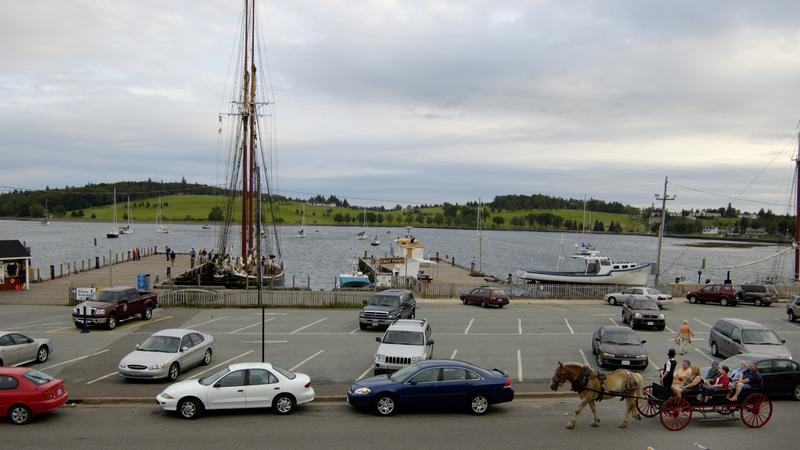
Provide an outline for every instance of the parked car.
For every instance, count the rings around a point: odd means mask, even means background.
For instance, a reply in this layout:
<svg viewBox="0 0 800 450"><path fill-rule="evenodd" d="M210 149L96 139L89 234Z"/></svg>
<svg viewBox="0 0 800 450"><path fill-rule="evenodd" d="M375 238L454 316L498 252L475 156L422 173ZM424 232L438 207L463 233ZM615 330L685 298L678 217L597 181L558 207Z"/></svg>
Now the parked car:
<svg viewBox="0 0 800 450"><path fill-rule="evenodd" d="M380 343L374 358L374 375L392 372L419 361L433 358L434 342L430 325L426 320L399 320L388 327L382 338L376 337L376 341Z"/></svg>
<svg viewBox="0 0 800 450"><path fill-rule="evenodd" d="M776 358L772 355L754 354L747 353L732 356L720 362L720 366L725 365L732 369L738 367L739 361L755 361L762 378L764 392L769 396L790 396L796 400L800 400L800 364L792 360L783 358ZM708 368L704 368L701 373L706 373Z"/></svg>
<svg viewBox="0 0 800 450"><path fill-rule="evenodd" d="M665 294L654 288L642 287L632 287L619 292L615 292L604 295L604 301L611 305L623 304L627 299L632 298L639 300L647 299L656 301L659 307L662 307L673 304L673 297L669 294Z"/></svg>
<svg viewBox="0 0 800 450"><path fill-rule="evenodd" d="M800 318L800 296L794 296L792 300L787 304L786 311L787 317L789 321L793 322Z"/></svg>
<svg viewBox="0 0 800 450"><path fill-rule="evenodd" d="M774 302L778 301L778 293L776 287L769 285L739 285L737 291L737 300L741 303L751 303L757 306L769 306Z"/></svg>
<svg viewBox="0 0 800 450"><path fill-rule="evenodd" d="M16 332L0 331L0 366L11 366L20 365L32 362L43 363L48 359L53 350L52 344L49 339L35 339Z"/></svg>
<svg viewBox="0 0 800 450"><path fill-rule="evenodd" d="M648 356L644 345L647 341L640 338L637 333L626 327L616 326L602 326L595 331L592 340L592 351L596 358L597 364L600 368L610 366L644 370L648 365Z"/></svg>
<svg viewBox="0 0 800 450"><path fill-rule="evenodd" d="M399 319L413 319L415 315L416 304L414 295L410 290L398 289L389 289L375 294L369 301L365 301L362 309L359 315L359 326L362 331L371 326L387 326Z"/></svg>
<svg viewBox="0 0 800 450"><path fill-rule="evenodd" d="M0 371L0 417L7 417L12 424L22 425L28 423L34 416L49 413L63 405L67 401L68 397L63 381L36 370L19 367L2 367Z"/></svg>
<svg viewBox="0 0 800 450"><path fill-rule="evenodd" d="M460 295L461 302L466 305L471 304L478 304L485 308L489 306L496 306L500 308L510 303L509 296L507 292L502 288L484 286L473 289L468 293Z"/></svg>
<svg viewBox="0 0 800 450"><path fill-rule="evenodd" d="M792 359L791 353L785 345L785 341L780 338L774 331L758 323L747 320L731 318L724 318L717 321L712 328L709 335L709 345L712 355L724 357L745 353L765 354L780 358Z"/></svg>
<svg viewBox="0 0 800 450"><path fill-rule="evenodd" d="M151 320L153 311L158 305L158 297L157 293L144 292L140 293L136 288L124 286L101 289L94 294L92 298L75 306L72 313L74 325L79 328L83 327L85 315L87 326L102 326L108 329L114 329L120 322L137 317L147 320Z"/></svg>
<svg viewBox="0 0 800 450"><path fill-rule="evenodd" d="M700 289L690 291L686 296L688 301L693 304L700 303L718 303L722 306L736 306L738 302L737 297L737 291L735 286L731 284L709 284Z"/></svg>
<svg viewBox="0 0 800 450"><path fill-rule="evenodd" d="M357 381L348 388L347 400L350 405L359 408L369 409L382 416L389 416L403 409L450 407L469 409L473 414L480 415L485 414L493 404L512 401L514 397L510 377L504 372L498 369L486 370L465 362L450 360L428 360L412 364L390 375L382 375Z"/></svg>
<svg viewBox="0 0 800 450"><path fill-rule="evenodd" d="M308 403L314 400L315 394L309 375L289 371L268 363L248 362L226 366L207 376L199 379L192 379L172 384L156 397L157 403L166 411L175 412L184 419L194 419L207 410L258 408L270 408L277 414L284 415L292 413L297 405Z"/></svg>
<svg viewBox="0 0 800 450"><path fill-rule="evenodd" d="M188 329L166 329L153 334L120 361L118 369L119 373L126 378L139 379L168 379L175 382L180 373L184 372L197 365L208 365L211 361L214 349L214 339L211 335Z"/></svg>
<svg viewBox="0 0 800 450"><path fill-rule="evenodd" d="M654 300L629 298L622 307L621 315L623 323L627 323L634 329L638 326L654 327L659 330L665 329L665 315L660 312L658 304Z"/></svg>

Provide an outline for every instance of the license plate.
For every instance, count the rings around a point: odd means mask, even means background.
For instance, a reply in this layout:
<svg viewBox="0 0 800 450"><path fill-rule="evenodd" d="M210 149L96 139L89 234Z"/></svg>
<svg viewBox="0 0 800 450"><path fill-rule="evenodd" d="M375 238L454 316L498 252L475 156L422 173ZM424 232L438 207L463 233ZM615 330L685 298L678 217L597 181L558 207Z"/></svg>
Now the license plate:
<svg viewBox="0 0 800 450"><path fill-rule="evenodd" d="M621 363L623 365L630 365L630 361L626 360L622 360Z"/></svg>
<svg viewBox="0 0 800 450"><path fill-rule="evenodd" d="M62 389L58 389L57 392L57 396L58 396L62 395L62 391L63 393Z"/></svg>
<svg viewBox="0 0 800 450"><path fill-rule="evenodd" d="M650 326L654 325L654 322L650 321L649 322L648 320L647 325Z"/></svg>

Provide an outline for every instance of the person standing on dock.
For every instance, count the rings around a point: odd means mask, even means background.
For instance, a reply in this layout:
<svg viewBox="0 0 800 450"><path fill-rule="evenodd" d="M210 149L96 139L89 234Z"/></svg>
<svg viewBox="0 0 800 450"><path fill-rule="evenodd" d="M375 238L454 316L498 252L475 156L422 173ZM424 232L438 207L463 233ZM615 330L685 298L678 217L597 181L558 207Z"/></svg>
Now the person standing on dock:
<svg viewBox="0 0 800 450"><path fill-rule="evenodd" d="M167 246L166 245L165 250L166 259L169 263L170 257L170 248Z"/></svg>
<svg viewBox="0 0 800 450"><path fill-rule="evenodd" d="M168 257L171 262L171 266L174 267L175 260L176 258L176 254L174 250L170 250Z"/></svg>
<svg viewBox="0 0 800 450"><path fill-rule="evenodd" d="M190 254L190 269L193 268L194 268L196 255L197 255L195 248L192 248Z"/></svg>

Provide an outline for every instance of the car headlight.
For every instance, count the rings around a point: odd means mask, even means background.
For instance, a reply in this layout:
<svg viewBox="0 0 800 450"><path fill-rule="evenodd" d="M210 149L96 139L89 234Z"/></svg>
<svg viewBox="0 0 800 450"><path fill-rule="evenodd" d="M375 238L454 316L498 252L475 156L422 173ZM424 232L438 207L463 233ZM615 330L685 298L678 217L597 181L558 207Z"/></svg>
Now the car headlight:
<svg viewBox="0 0 800 450"><path fill-rule="evenodd" d="M602 356L607 357L615 357L615 355L610 353L604 352L602 352Z"/></svg>
<svg viewBox="0 0 800 450"><path fill-rule="evenodd" d="M95 314L100 315L105 315L106 313L106 311L102 309L97 309L96 311L95 309Z"/></svg>
<svg viewBox="0 0 800 450"><path fill-rule="evenodd" d="M368 387L363 387L353 390L354 394L362 395L366 395L370 393L371 391L372 390Z"/></svg>
<svg viewBox="0 0 800 450"><path fill-rule="evenodd" d="M386 316L390 319L394 319L395 318L395 314L388 314L388 316Z"/></svg>
<svg viewBox="0 0 800 450"><path fill-rule="evenodd" d="M640 358L647 358L647 355L645 354L643 355L638 355L635 357Z"/></svg>
<svg viewBox="0 0 800 450"><path fill-rule="evenodd" d="M641 313L635 313L634 316L636 318L640 318L642 317Z"/></svg>
<svg viewBox="0 0 800 450"><path fill-rule="evenodd" d="M411 358L411 362L413 363L415 362L422 361L423 359L423 357L421 356L415 356Z"/></svg>
<svg viewBox="0 0 800 450"><path fill-rule="evenodd" d="M170 400L174 399L174 397L166 393L162 393L160 396L165 399Z"/></svg>
<svg viewBox="0 0 800 450"><path fill-rule="evenodd" d="M154 365L152 365L148 368L151 370L163 369L166 368L167 364L167 363L162 362Z"/></svg>
<svg viewBox="0 0 800 450"><path fill-rule="evenodd" d="M386 356L381 354L376 354L375 356L375 360L379 362L384 362L386 358Z"/></svg>
<svg viewBox="0 0 800 450"><path fill-rule="evenodd" d="M126 365L124 361L122 361L120 362L118 367L121 369L127 368L126 367Z"/></svg>
<svg viewBox="0 0 800 450"><path fill-rule="evenodd" d="M659 319L663 319L665 318L664 314L659 314Z"/></svg>

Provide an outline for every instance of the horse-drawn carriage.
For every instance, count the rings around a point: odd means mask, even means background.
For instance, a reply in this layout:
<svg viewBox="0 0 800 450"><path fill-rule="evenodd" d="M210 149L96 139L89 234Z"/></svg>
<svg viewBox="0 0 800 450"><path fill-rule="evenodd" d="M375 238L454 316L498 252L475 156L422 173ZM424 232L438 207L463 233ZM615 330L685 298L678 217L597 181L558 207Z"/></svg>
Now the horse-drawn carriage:
<svg viewBox="0 0 800 450"><path fill-rule="evenodd" d="M743 423L750 428L759 428L768 422L772 414L772 402L758 387L742 393L739 398L743 400L728 401L729 390L720 390L710 393L688 392L682 397L671 396L669 392L659 384L655 383L643 389L643 397L637 399L637 409L642 416L649 417L654 417L658 415L663 426L672 431L679 431L686 427L692 419L693 413L699 413L704 419L711 413L727 416L731 420L736 420L737 410Z"/></svg>

